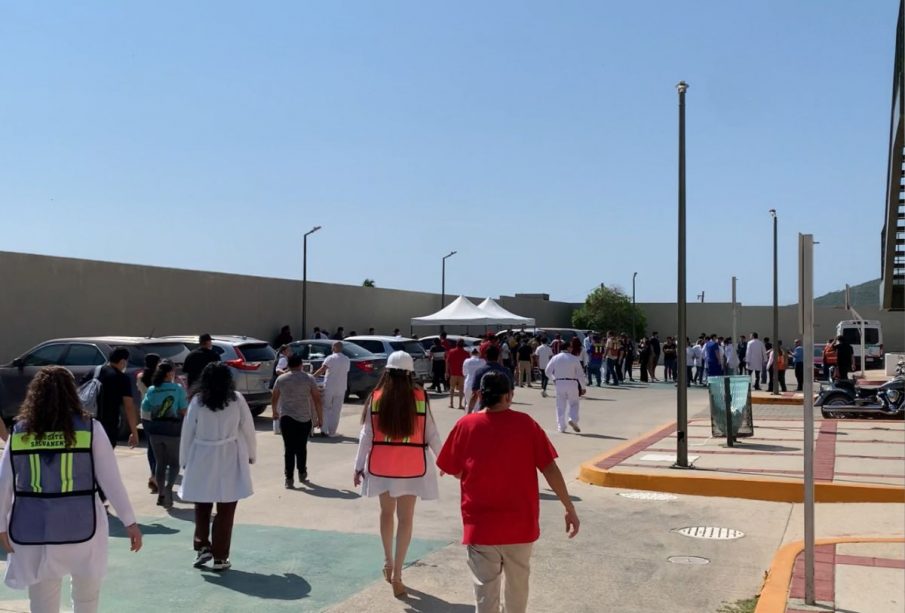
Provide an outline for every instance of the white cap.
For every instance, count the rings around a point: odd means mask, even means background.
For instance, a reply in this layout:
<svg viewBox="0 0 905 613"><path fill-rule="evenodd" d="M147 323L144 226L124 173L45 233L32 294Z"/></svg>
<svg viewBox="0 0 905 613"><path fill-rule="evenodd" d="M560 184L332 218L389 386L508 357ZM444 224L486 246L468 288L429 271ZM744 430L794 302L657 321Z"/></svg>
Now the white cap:
<svg viewBox="0 0 905 613"><path fill-rule="evenodd" d="M405 371L414 372L414 362L412 356L406 352L399 350L401 351L396 351L390 354L387 360L386 368L392 369L405 370Z"/></svg>

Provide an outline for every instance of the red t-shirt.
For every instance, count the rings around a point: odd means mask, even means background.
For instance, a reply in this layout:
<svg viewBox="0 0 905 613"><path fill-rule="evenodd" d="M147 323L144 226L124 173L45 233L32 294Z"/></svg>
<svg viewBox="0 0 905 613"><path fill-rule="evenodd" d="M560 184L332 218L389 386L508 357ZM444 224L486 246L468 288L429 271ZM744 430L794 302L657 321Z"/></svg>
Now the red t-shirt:
<svg viewBox="0 0 905 613"><path fill-rule="evenodd" d="M468 351L463 348L454 347L447 352L446 357L447 366L450 376L462 377L464 376L463 367L464 362L469 356Z"/></svg>
<svg viewBox="0 0 905 613"><path fill-rule="evenodd" d="M479 346L479 355L482 359L486 360L487 358L486 353L492 343L488 340L484 340Z"/></svg>
<svg viewBox="0 0 905 613"><path fill-rule="evenodd" d="M497 412L482 411L461 417L450 433L437 460L437 466L446 473L453 475L461 474L461 510L464 530L463 544L496 545L527 543L533 542L539 538L539 496L537 471L547 467L558 455L539 424L527 414L511 410Z"/></svg>

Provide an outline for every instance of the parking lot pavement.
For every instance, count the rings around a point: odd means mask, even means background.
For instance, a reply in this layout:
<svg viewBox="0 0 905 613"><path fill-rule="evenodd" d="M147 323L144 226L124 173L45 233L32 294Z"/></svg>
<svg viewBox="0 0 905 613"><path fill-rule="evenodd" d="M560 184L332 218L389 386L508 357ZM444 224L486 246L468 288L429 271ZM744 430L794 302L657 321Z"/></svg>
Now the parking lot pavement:
<svg viewBox="0 0 905 613"><path fill-rule="evenodd" d="M273 434L268 413L258 420L258 459L252 470L256 495L239 503L231 557L234 568L221 576L193 569L191 506L180 502L170 514L156 506L146 487L148 468L144 449L117 448L117 458L146 537L144 550L132 555L115 527L110 542L111 571L102 591L101 610L246 611L254 606L263 611L464 611L473 609L470 584L463 557L457 481L448 477L440 479L440 501L417 503L413 544L404 581L413 590L409 600L395 601L381 576L382 554L378 533L378 506L376 500L360 498L352 486L352 469L362 405L345 404L338 439L312 439L309 445L310 485L290 492L283 488L281 439ZM560 454L559 462L582 520L581 533L572 541L564 536L561 506L540 478L542 536L533 556L530 610L647 612L665 610L694 613L716 610L721 602L753 596L788 521L791 505L753 501L680 496L673 500L640 500L620 496L619 490L586 485L575 480L580 463L595 454L631 439L674 416L675 388L670 384L635 385L616 388L591 388L582 403L581 434L558 434L554 427L554 398L542 399L538 389L517 389L515 409L529 413L543 425ZM674 530L701 525L744 530L745 537L728 542L686 538ZM432 407L441 433L445 434L462 412L446 408L446 399L434 396ZM22 610L25 593L0 588L0 610ZM709 565L670 564L669 556L704 557ZM690 415L706 407L704 392L691 391Z"/></svg>

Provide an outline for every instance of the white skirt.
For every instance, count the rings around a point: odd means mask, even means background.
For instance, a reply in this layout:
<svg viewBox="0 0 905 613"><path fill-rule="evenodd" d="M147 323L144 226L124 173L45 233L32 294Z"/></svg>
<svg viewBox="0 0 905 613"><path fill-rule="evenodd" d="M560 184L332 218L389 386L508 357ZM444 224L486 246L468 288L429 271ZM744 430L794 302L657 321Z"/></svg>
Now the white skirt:
<svg viewBox="0 0 905 613"><path fill-rule="evenodd" d="M413 478L392 478L373 476L366 469L363 477L362 490L362 496L375 497L387 492L393 498L409 495L416 496L423 500L435 500L439 499L438 476L432 454L428 454L427 463L427 470L424 476Z"/></svg>

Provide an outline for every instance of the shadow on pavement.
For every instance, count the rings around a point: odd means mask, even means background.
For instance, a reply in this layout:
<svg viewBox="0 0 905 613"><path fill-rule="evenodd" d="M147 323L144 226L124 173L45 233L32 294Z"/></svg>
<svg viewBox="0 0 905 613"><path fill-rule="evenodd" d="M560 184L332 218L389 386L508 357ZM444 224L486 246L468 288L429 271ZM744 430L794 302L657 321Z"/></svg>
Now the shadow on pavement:
<svg viewBox="0 0 905 613"><path fill-rule="evenodd" d="M311 591L311 585L301 576L291 573L283 575L255 573L232 569L221 573L210 571L204 572L203 578L208 583L226 588L257 598L275 600L295 600L307 597Z"/></svg>
<svg viewBox="0 0 905 613"><path fill-rule="evenodd" d="M617 436L613 436L601 434L589 433L584 432L576 435L583 438L609 439L612 440L627 440L626 438Z"/></svg>
<svg viewBox="0 0 905 613"><path fill-rule="evenodd" d="M412 613L464 613L475 611L474 605L453 604L438 598L410 588L407 586L408 595L402 600L407 606L405 610Z"/></svg>
<svg viewBox="0 0 905 613"><path fill-rule="evenodd" d="M544 500L557 501L560 499L555 494L546 492L539 492L539 499ZM568 496L572 502L578 502L582 500L581 498L573 495Z"/></svg>
<svg viewBox="0 0 905 613"><path fill-rule="evenodd" d="M296 488L296 491L320 498L351 499L355 499L360 498L360 494L354 491L329 488L323 487L309 481Z"/></svg>
<svg viewBox="0 0 905 613"><path fill-rule="evenodd" d="M801 447L793 447L773 444L751 443L744 442L743 440L738 440L736 443L738 449L752 450L769 451L777 452L788 451L798 452L801 451Z"/></svg>
<svg viewBox="0 0 905 613"><path fill-rule="evenodd" d="M601 401L615 401L615 399L611 398L600 398L584 396L583 398L582 396L582 401L590 401L594 402Z"/></svg>
<svg viewBox="0 0 905 613"><path fill-rule="evenodd" d="M169 516L183 521L194 522L195 517L194 512L194 507L187 508L183 507L174 507L166 510ZM189 502L184 504L190 504Z"/></svg>
<svg viewBox="0 0 905 613"><path fill-rule="evenodd" d="M176 534L181 531L176 529L156 523L144 524L139 522L139 527L143 536L152 535L167 535ZM108 516L109 530L109 536L116 538L127 538L127 534L125 528L120 520L113 516Z"/></svg>
<svg viewBox="0 0 905 613"><path fill-rule="evenodd" d="M341 435L329 437L323 437L316 435L311 439L311 443L339 444L342 443L357 443L359 442L357 438Z"/></svg>

